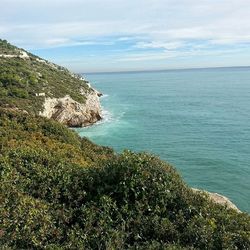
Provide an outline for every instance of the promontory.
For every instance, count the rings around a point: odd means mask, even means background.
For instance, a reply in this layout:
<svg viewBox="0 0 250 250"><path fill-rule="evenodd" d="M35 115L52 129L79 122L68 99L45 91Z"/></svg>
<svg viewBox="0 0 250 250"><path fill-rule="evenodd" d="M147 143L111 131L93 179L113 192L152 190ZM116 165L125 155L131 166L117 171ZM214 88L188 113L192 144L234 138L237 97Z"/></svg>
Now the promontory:
<svg viewBox="0 0 250 250"><path fill-rule="evenodd" d="M99 99L101 94L90 86L89 82L80 76L72 73L63 67L57 65L32 54L22 49L15 47L4 40L0 40L0 106L5 107L22 110L31 114L40 115L44 117L51 118L70 127L82 127L90 125L101 119L101 109Z"/></svg>

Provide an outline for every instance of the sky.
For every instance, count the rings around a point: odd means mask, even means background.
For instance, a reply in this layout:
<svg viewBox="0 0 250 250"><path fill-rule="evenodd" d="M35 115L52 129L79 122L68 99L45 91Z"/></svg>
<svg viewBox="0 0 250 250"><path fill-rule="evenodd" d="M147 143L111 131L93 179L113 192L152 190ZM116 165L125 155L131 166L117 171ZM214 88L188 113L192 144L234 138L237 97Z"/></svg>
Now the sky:
<svg viewBox="0 0 250 250"><path fill-rule="evenodd" d="M77 73L115 71L159 70L167 69L215 67L240 66L250 66L250 0L0 0L0 37L39 56L66 67Z"/></svg>

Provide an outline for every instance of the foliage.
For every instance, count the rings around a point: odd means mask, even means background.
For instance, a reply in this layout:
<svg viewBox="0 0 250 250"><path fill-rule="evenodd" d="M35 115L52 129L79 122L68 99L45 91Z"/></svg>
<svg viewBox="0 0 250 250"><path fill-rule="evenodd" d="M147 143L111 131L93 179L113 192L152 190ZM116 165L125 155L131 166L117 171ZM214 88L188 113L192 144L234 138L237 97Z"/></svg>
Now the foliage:
<svg viewBox="0 0 250 250"><path fill-rule="evenodd" d="M10 54L12 52L16 53L15 48L16 50L15 46L12 45L5 40L1 40L0 38L0 54Z"/></svg>
<svg viewBox="0 0 250 250"><path fill-rule="evenodd" d="M91 92L91 88L87 85L87 81L81 79L81 77L73 74L66 69L57 65L51 63L14 46L5 41L0 39L0 98L1 96L0 106L5 107L16 107L28 111L29 113L36 114L43 110L44 96L39 96L39 93L43 93L47 97L53 97L58 98L70 95L75 100L81 103L85 102L86 97L80 93L80 88L86 93ZM30 58L20 58L23 52L27 53ZM6 55L10 56L12 57L6 57Z"/></svg>
<svg viewBox="0 0 250 250"><path fill-rule="evenodd" d="M81 138L75 133L57 122L29 115L20 111L0 109L0 162L1 180L0 203L0 244L5 249L177 249L250 249L250 216L215 204L202 195L193 192L182 180L174 168L156 157L143 153L138 154L127 151L119 155L114 153L110 148L95 145L85 138Z"/></svg>

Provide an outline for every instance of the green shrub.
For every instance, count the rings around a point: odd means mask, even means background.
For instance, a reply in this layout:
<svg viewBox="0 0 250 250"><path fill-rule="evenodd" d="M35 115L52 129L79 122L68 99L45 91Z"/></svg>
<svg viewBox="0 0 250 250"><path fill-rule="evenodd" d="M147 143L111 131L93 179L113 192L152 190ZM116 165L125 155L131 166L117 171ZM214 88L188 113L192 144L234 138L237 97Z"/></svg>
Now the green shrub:
<svg viewBox="0 0 250 250"><path fill-rule="evenodd" d="M80 138L77 134L58 123L42 118L28 115L19 111L10 111L6 109L0 109L0 171L1 175L0 200L0 245L5 249L184 249L250 249L250 216L213 203L204 196L194 192L186 185L173 167L154 156L143 153L138 154L126 151L121 154L114 154L112 149L96 145L85 138Z"/></svg>
<svg viewBox="0 0 250 250"><path fill-rule="evenodd" d="M0 97L4 97L8 95L8 91L5 89L0 89Z"/></svg>
<svg viewBox="0 0 250 250"><path fill-rule="evenodd" d="M36 96L37 93L45 93L46 97L53 97L58 98L70 95L75 100L81 103L85 102L87 96L80 94L80 89L84 89L85 92L91 91L87 83L79 78L81 77L73 76L67 69L50 63L29 53L29 60L22 59L17 56L21 54L21 50L16 47L11 45L5 41L0 40L0 54L15 55L18 57L7 58L1 57L0 64L0 93L8 92L9 98L1 99L0 106L13 105L20 109L28 111L29 113L36 114L43 110L43 104L44 98Z"/></svg>
<svg viewBox="0 0 250 250"><path fill-rule="evenodd" d="M24 89L14 87L10 87L12 88L9 88L8 95L13 97L24 98L28 98L29 95L27 91Z"/></svg>

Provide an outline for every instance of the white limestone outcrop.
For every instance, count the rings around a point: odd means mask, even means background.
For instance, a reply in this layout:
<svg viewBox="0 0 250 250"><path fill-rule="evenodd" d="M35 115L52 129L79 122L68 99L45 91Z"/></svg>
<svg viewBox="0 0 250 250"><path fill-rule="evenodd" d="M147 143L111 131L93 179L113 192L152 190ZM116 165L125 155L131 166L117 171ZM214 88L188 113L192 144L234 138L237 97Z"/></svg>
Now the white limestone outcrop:
<svg viewBox="0 0 250 250"><path fill-rule="evenodd" d="M0 54L0 57L7 58L17 58L26 59L30 59L29 54L28 56L27 52L21 50L16 52L20 53L15 55L4 54Z"/></svg>
<svg viewBox="0 0 250 250"><path fill-rule="evenodd" d="M83 127L91 125L101 119L101 108L99 99L100 93L93 89L89 89L88 93L82 93L87 98L84 104L78 102L74 100L68 95L62 98L45 98L44 106L44 110L40 114L41 116L54 119L55 120L70 127Z"/></svg>

